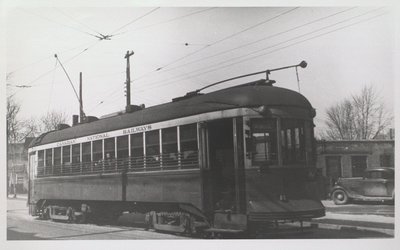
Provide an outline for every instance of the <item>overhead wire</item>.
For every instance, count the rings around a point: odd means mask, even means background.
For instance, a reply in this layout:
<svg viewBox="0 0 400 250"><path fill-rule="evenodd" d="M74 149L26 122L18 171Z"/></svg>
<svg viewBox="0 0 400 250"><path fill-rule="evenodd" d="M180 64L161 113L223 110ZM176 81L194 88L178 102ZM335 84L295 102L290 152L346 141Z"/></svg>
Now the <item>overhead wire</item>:
<svg viewBox="0 0 400 250"><path fill-rule="evenodd" d="M187 62L184 64L179 65L171 68L160 71L159 70L160 73L165 72L166 72L190 65L194 63L200 62L205 60L219 56L245 47L251 45L261 42L266 40L292 31L321 21L337 15L340 14L347 12L356 8L358 7L351 7L344 10L325 16L297 26L288 29L256 40L251 42L240 45L236 47L225 50L205 57Z"/></svg>
<svg viewBox="0 0 400 250"><path fill-rule="evenodd" d="M210 7L212 8L203 9L198 11L192 12L188 14L177 17L164 21L148 25L140 27L137 28L129 31L126 31L119 34L123 34L132 32L144 29L150 28L155 26L162 25L167 23L174 22L174 21L186 18L190 16L196 15L201 13L216 9L218 7Z"/></svg>
<svg viewBox="0 0 400 250"><path fill-rule="evenodd" d="M126 24L123 25L115 30L111 32L111 35L118 35L120 34L115 32L117 32L124 28L141 19L149 15L159 9L161 8L159 7L157 7L153 9L138 17L131 21Z"/></svg>
<svg viewBox="0 0 400 250"><path fill-rule="evenodd" d="M37 64L53 57L54 56L53 54L45 57L43 57L33 62L20 67L8 73L14 73L18 71L22 70L26 68ZM58 54L62 54L66 52L71 51L88 44L91 43L92 43L92 41L90 42L86 42L75 47L66 49L58 53Z"/></svg>
<svg viewBox="0 0 400 250"><path fill-rule="evenodd" d="M83 53L85 52L97 44L100 41L95 41L89 46L81 51L75 55L66 60L64 63L65 64L73 60ZM53 71L53 69L52 69L48 71L47 71L40 75L36 78L25 85L31 85L32 87L34 86L45 85L43 84L35 84L33 85L31 84L37 81L47 75Z"/></svg>
<svg viewBox="0 0 400 250"><path fill-rule="evenodd" d="M194 55L210 47L220 43L240 34L241 34L247 31L255 28L269 22L289 13L295 10L300 8L301 7L296 7L290 9L270 18L269 18L251 26L229 35L222 38L206 46L194 51L195 52L190 53L170 62L154 71L158 71L170 66L186 58Z"/></svg>
<svg viewBox="0 0 400 250"><path fill-rule="evenodd" d="M74 27L60 23L51 19L42 16L32 12L33 13L31 13L26 10L22 8L16 8L23 11L29 14L51 22L62 26L67 27L74 30L87 35L94 36L94 35L90 33Z"/></svg>
<svg viewBox="0 0 400 250"><path fill-rule="evenodd" d="M157 7L148 12L141 16L126 24L115 30L111 36L118 35L114 33L127 26L149 15L161 7ZM103 40L104 39L100 39L87 48L86 48L74 56L65 61L64 63L66 63L74 59L80 55L85 52L90 48L96 45L97 43L98 42ZM27 84L28 85L29 85L45 76L53 71L51 70L48 71L42 74L36 78L32 81ZM35 14L34 15L52 22L59 24L59 23L47 18ZM90 33L74 28L74 29L90 35L95 37L99 37ZM61 24L62 25L71 28L70 26ZM32 13L30 13L22 9L24 11L30 14ZM39 85L43 85L41 84L36 84L35 86ZM74 90L76 93L75 89Z"/></svg>
<svg viewBox="0 0 400 250"><path fill-rule="evenodd" d="M209 8L198 11L197 11L181 16L162 22L146 26L147 27L142 27L139 29L148 28L157 25L159 25L175 21L184 18L204 12L208 11L216 8ZM74 29L78 31L83 32L92 36L94 36L94 35L73 27L59 23L53 20L46 17L41 16L34 13L29 12L24 9L21 8L19 9L27 13L54 23L70 28ZM116 30L114 32L118 31L123 28L135 22L157 10L159 8L156 8L148 12L140 17L122 26ZM55 8L64 15L71 19L92 30L99 34L100 34L98 31L93 29L85 24L78 21L73 18L60 10L61 9ZM44 73L29 83L30 84L40 79L48 74L52 72L52 70L51 70ZM89 49L89 47L88 47L76 55L69 59L64 62L65 63L66 63L78 56ZM30 66L34 64L39 63L39 61L35 61L34 63L24 66L23 68ZM53 56L49 56L42 59L40 60L43 61L52 57ZM14 72L21 69L20 67L19 69L12 71ZM37 85L41 85L43 84L39 84Z"/></svg>
<svg viewBox="0 0 400 250"><path fill-rule="evenodd" d="M67 14L63 11L58 8L54 7L52 7L62 14L73 21L91 30L92 31L93 31L98 34L102 34L100 32L96 30L84 23L78 20Z"/></svg>
<svg viewBox="0 0 400 250"><path fill-rule="evenodd" d="M173 61L168 63L165 65L156 69L143 74L139 77L134 79L133 81L138 81L136 80L142 79L151 74L155 72L160 72L160 71L164 72L172 70L172 68L170 69L166 69L165 71L165 68L176 63L176 62L180 61L201 51L211 46L213 46L217 44L233 37L249 30L255 28L259 26L289 13L299 8L300 7L297 7L290 9L271 18L269 18L263 21L251 26L244 29L238 32L229 35L210 44L206 45L203 47Z"/></svg>
<svg viewBox="0 0 400 250"><path fill-rule="evenodd" d="M270 54L275 52L298 44L333 32L342 29L355 25L364 21L368 21L369 20L378 17L384 14L380 14L371 18L363 19L362 21L354 23L349 25L343 26L343 28L339 28L332 31L329 31L320 35L317 35L307 39L297 42L291 44L268 52L260 55L258 55L225 65L221 65L221 63L224 63L244 57L248 56L249 54L242 56L237 57L224 62L217 63L217 64L206 67L196 70L190 72L174 78L155 82L153 82L150 87L146 86L146 90L148 90L159 87L160 86L164 86L176 83L176 79L177 77L179 81L187 79L191 77L198 76L232 66L237 64L263 56ZM327 28L359 17L368 14L373 11L376 11L383 8L379 8L372 10L345 20L341 21L331 25L326 26L305 34L300 35L290 39L262 49L255 51L258 52L274 47L281 45L289 41L294 40ZM188 75L208 68L212 68L212 69L198 73L193 75ZM254 54L256 52L251 52L250 54ZM146 91L144 89L140 92ZM155 84L159 82L161 84Z"/></svg>

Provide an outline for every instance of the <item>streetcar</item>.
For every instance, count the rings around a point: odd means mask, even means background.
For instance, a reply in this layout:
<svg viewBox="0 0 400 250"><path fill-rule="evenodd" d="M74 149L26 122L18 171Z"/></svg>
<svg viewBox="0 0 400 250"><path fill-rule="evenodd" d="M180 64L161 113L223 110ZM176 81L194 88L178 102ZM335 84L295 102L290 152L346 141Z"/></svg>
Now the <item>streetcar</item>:
<svg viewBox="0 0 400 250"><path fill-rule="evenodd" d="M29 147L29 190L28 201L30 214L45 219L84 222L92 218L117 217L125 212L142 214L145 226L156 230L192 234L202 232L247 232L261 230L279 230L280 225L295 222L303 222L325 215L325 210L317 195L314 174L316 169L313 119L316 111L307 99L298 92L274 86L274 81L268 79L269 70L266 79L249 82L204 94L197 90L164 104L146 108L132 105L126 112L99 119L93 117L80 123L75 120L72 126L63 125L57 130L43 134L34 140Z"/></svg>

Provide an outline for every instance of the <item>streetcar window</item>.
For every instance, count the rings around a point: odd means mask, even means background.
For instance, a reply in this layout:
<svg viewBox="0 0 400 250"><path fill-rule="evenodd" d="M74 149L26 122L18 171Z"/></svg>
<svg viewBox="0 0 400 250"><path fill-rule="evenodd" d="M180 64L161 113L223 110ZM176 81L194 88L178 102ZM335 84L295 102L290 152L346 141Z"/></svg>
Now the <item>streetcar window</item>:
<svg viewBox="0 0 400 250"><path fill-rule="evenodd" d="M128 139L128 135L124 135L126 136L121 136L117 137L117 157L120 158L125 158L129 157L129 150Z"/></svg>
<svg viewBox="0 0 400 250"><path fill-rule="evenodd" d="M182 159L181 162L181 167L184 168L197 168L198 166L198 153L197 130L197 124L195 124L197 123L180 126L180 145L181 149L180 151Z"/></svg>
<svg viewBox="0 0 400 250"><path fill-rule="evenodd" d="M113 159L115 158L115 138L109 138L104 140L104 158L105 156L104 162L104 166L106 169L110 169L114 167L114 163Z"/></svg>
<svg viewBox="0 0 400 250"><path fill-rule="evenodd" d="M105 158L106 160L110 159L114 159L115 157L115 139L113 138L109 138L104 140L104 144Z"/></svg>
<svg viewBox="0 0 400 250"><path fill-rule="evenodd" d="M92 148L93 146L92 152L93 150L93 171L97 172L102 171L103 167L102 161L103 159L103 140L97 140L92 142L93 143Z"/></svg>
<svg viewBox="0 0 400 250"><path fill-rule="evenodd" d="M84 142L86 143L82 143L82 162L87 163L87 162L91 162L91 143L89 142Z"/></svg>
<svg viewBox="0 0 400 250"><path fill-rule="evenodd" d="M58 148L54 148L54 174L59 174L61 171L61 147L56 147Z"/></svg>
<svg viewBox="0 0 400 250"><path fill-rule="evenodd" d="M98 162L102 160L103 156L103 151L102 153L103 147L103 141L101 140L96 140L98 141L93 141L93 162Z"/></svg>
<svg viewBox="0 0 400 250"><path fill-rule="evenodd" d="M264 119L259 118L251 120L251 136L253 145L252 146L252 161L253 165L262 166L270 164L276 164L278 159L277 154L277 138L276 119Z"/></svg>
<svg viewBox="0 0 400 250"><path fill-rule="evenodd" d="M63 164L70 163L71 161L71 157L70 152L71 154L70 148L72 147L68 146L63 146L62 148L62 152Z"/></svg>
<svg viewBox="0 0 400 250"><path fill-rule="evenodd" d="M47 163L45 163L46 167L52 166L52 149L46 149L46 158L45 162Z"/></svg>
<svg viewBox="0 0 400 250"><path fill-rule="evenodd" d="M159 146L159 131L157 130L153 130L155 131L146 132L146 155L150 156L151 155L158 155L160 147Z"/></svg>
<svg viewBox="0 0 400 250"><path fill-rule="evenodd" d="M283 163L290 163L301 162L305 160L305 140L304 125L304 121L291 119L283 119L281 124L281 128L282 154Z"/></svg>
<svg viewBox="0 0 400 250"><path fill-rule="evenodd" d="M72 145L72 161L73 165L75 163L79 163L80 161L80 144L76 144Z"/></svg>
<svg viewBox="0 0 400 250"><path fill-rule="evenodd" d="M143 158L144 154L143 149L144 151L143 144L143 133L139 133L137 134L133 134L129 135L131 136L131 167L135 169L142 168L143 168Z"/></svg>
<svg viewBox="0 0 400 250"><path fill-rule="evenodd" d="M177 166L178 164L178 154L177 133L177 127L174 127L170 128L162 129L162 162L163 166Z"/></svg>
<svg viewBox="0 0 400 250"><path fill-rule="evenodd" d="M304 138L303 141L299 140L301 141L301 145L303 145L305 149L304 150L306 154L305 156L307 161L316 162L315 143L314 137L314 133L313 129L314 125L311 121L305 121L305 126L303 130L304 134Z"/></svg>
<svg viewBox="0 0 400 250"><path fill-rule="evenodd" d="M44 173L44 150L39 150L38 153L38 165L37 172L38 176L42 176Z"/></svg>
<svg viewBox="0 0 400 250"><path fill-rule="evenodd" d="M159 157L160 152L159 131L160 130L153 130L155 131L150 131L145 133L146 139L146 167L147 169L158 168L160 165L160 155Z"/></svg>

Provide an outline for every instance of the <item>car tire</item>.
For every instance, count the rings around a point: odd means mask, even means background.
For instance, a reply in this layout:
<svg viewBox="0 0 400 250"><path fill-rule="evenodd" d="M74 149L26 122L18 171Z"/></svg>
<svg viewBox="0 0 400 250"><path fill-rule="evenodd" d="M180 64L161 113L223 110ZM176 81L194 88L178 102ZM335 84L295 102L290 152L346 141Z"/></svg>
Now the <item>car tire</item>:
<svg viewBox="0 0 400 250"><path fill-rule="evenodd" d="M332 194L332 198L333 202L337 205L343 205L347 203L349 199L347 194L344 190L338 189L339 190L335 190Z"/></svg>

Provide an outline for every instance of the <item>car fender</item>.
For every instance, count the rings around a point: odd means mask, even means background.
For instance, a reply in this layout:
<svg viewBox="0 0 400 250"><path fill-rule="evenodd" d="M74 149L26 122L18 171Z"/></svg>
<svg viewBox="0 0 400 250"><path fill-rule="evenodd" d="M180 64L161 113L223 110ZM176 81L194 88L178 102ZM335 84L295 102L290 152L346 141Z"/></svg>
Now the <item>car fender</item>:
<svg viewBox="0 0 400 250"><path fill-rule="evenodd" d="M342 186L338 185L334 185L336 186L332 187L330 194L329 192L329 197L331 197L331 195L332 195L334 191L339 190L343 190L347 194L349 198L353 198L353 196L352 192Z"/></svg>

